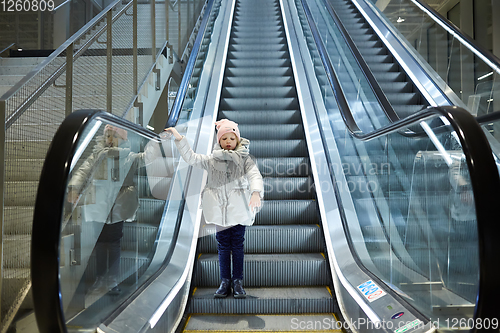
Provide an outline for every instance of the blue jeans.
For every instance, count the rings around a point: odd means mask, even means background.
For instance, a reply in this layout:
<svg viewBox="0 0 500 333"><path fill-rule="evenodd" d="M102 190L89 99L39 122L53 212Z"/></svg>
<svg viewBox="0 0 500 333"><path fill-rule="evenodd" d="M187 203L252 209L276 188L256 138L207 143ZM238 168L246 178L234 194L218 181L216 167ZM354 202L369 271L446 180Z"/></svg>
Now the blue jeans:
<svg viewBox="0 0 500 333"><path fill-rule="evenodd" d="M244 238L246 226L242 225L237 225L226 229L217 228L216 238L218 243L218 251L220 271L221 278L226 279L231 279L231 252L232 254L232 279L243 279L244 243Z"/></svg>

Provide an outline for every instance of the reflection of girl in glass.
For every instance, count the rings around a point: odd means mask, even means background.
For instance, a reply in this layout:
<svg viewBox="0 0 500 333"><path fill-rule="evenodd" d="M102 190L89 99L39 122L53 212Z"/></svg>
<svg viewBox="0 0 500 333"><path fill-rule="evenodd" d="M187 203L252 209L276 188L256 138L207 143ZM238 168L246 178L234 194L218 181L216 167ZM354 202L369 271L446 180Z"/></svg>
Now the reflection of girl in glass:
<svg viewBox="0 0 500 333"><path fill-rule="evenodd" d="M103 136L98 138L92 154L87 159L75 172L69 183L68 201L75 203L78 193L83 192L85 183L92 181L96 187L96 199L94 203L84 203L86 222L97 222L102 229L95 244L94 250L96 258L96 278L91 290L106 288L116 295L121 292L119 285L120 281L121 240L123 235L123 227L125 221L134 219L138 206L138 195L134 177L138 162L142 155L131 151L126 130L106 124Z"/></svg>

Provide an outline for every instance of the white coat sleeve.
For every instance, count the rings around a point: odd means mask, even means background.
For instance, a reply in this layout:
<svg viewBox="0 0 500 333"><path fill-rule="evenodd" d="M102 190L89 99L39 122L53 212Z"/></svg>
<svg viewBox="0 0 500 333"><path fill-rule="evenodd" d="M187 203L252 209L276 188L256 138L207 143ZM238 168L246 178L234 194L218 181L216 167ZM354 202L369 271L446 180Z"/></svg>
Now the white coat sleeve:
<svg viewBox="0 0 500 333"><path fill-rule="evenodd" d="M450 183L454 191L463 191L469 189L471 186L470 182L467 178L466 171L467 173L467 167L465 162L462 156L460 156L460 159L453 159L452 165L450 167L449 176Z"/></svg>
<svg viewBox="0 0 500 333"><path fill-rule="evenodd" d="M175 140L175 143L181 155L185 162L192 166L205 169L208 169L209 161L213 158L208 155L198 154L193 151L190 146L188 141L184 136L180 141Z"/></svg>
<svg viewBox="0 0 500 333"><path fill-rule="evenodd" d="M95 165L99 159L98 153L92 153L77 170L74 171L72 176L68 184L68 187L76 188L76 189L80 190L83 185L87 180L87 179L89 177L91 170L97 166Z"/></svg>
<svg viewBox="0 0 500 333"><path fill-rule="evenodd" d="M251 193L258 192L261 199L265 198L264 197L264 190L263 179L261 174L256 164L251 157L247 157L245 161L245 172L250 184L250 189Z"/></svg>

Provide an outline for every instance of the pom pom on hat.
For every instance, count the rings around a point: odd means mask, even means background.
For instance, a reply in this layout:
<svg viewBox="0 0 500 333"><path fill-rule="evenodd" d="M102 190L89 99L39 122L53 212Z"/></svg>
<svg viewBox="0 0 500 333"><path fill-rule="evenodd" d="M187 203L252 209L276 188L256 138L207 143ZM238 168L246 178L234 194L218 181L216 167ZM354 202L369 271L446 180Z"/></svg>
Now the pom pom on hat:
<svg viewBox="0 0 500 333"><path fill-rule="evenodd" d="M239 141L240 139L240 132L238 128L238 124L234 122L227 119L222 119L222 120L215 122L216 127L218 132L217 133L217 142L219 142L222 136L227 133L234 133L238 139Z"/></svg>
<svg viewBox="0 0 500 333"><path fill-rule="evenodd" d="M108 124L108 125L105 126L104 133L105 133L108 131L114 131L121 139L126 140L127 140L127 136L128 134L126 130L121 128L116 127Z"/></svg>

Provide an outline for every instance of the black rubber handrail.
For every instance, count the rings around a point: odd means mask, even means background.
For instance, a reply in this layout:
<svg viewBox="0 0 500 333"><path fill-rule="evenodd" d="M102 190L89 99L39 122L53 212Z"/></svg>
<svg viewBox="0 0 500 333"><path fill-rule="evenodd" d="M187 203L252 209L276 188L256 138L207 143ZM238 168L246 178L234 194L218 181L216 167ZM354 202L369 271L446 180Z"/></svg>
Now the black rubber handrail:
<svg viewBox="0 0 500 333"><path fill-rule="evenodd" d="M399 134L410 137L417 136L420 134L402 128L405 126L399 124L406 124L413 123L417 117L408 117L400 120L395 113L391 105L390 109L394 115L395 122L372 132L365 134L362 131L358 126L353 116L348 103L329 57L315 24L308 6L306 2L302 0L303 8L319 53L326 75L331 86L338 105L343 119L348 129L353 136L361 140L369 140L389 133L393 131L399 131ZM384 99L389 103L384 95L382 96L377 96L378 90L373 90L379 101ZM375 82L373 84L379 86ZM358 55L361 56L358 51Z"/></svg>
<svg viewBox="0 0 500 333"><path fill-rule="evenodd" d="M203 40L204 34L206 29L214 0L208 0L207 7L205 11L204 16L201 22L199 31L191 52L182 78L181 83L177 92L172 109L166 124L166 128L174 126L177 122L184 103L185 97L189 84L194 68L200 47Z"/></svg>
<svg viewBox="0 0 500 333"><path fill-rule="evenodd" d="M370 87L386 115L391 122L396 122L401 118L397 114L378 83L373 74L356 45L342 23L336 12L328 0L322 0L329 13L347 44L356 61L361 69L363 74L368 82Z"/></svg>
<svg viewBox="0 0 500 333"><path fill-rule="evenodd" d="M48 150L40 178L36 200L33 221L31 257L31 271L35 314L40 332L45 333L67 332L62 304L62 296L60 292L59 270L60 264L60 255L59 251L61 231L67 186L72 160L80 142L79 138L84 135L88 125L95 118L103 119L157 142L160 142L160 137L154 133L111 114L98 110L80 110L71 114L65 119L56 133Z"/></svg>
<svg viewBox="0 0 500 333"><path fill-rule="evenodd" d="M476 117L476 121L480 124L484 125L490 122L500 120L500 111L496 111L488 114Z"/></svg>
<svg viewBox="0 0 500 333"><path fill-rule="evenodd" d="M488 123L494 122L500 120L500 111L497 111L492 113L480 116L475 118L476 122L481 125L488 125ZM449 131L449 129L448 125L443 124L443 125L432 127L433 132L436 134L440 134ZM424 132L416 132L411 134L407 133L402 134L407 137L416 138L421 138L429 136Z"/></svg>
<svg viewBox="0 0 500 333"><path fill-rule="evenodd" d="M475 40L470 37L454 24L450 21L444 17L425 2L420 0L410 0L417 3L433 14L437 20L446 26L451 34L457 34L473 47L477 51L470 50L475 53L480 54L489 60L493 64L498 67L497 70L500 69L500 59L488 50L479 45Z"/></svg>
<svg viewBox="0 0 500 333"><path fill-rule="evenodd" d="M500 273L500 266L496 263L500 248L497 236L500 232L500 224L491 222L496 221L498 212L496 207L500 201L500 177L487 139L481 127L474 117L467 110L454 106L431 107L369 133L362 133L355 121L331 64L328 60L324 46L320 38L306 2L301 1L329 81L345 124L351 134L357 139L364 141L382 137L392 133L400 131L408 126L417 124L432 117L445 117L457 134L465 156L470 176L475 204L477 218L480 280L475 309L474 318L489 319L500 318L500 309L496 306L500 295L500 290L496 286L496 278ZM474 327L472 331L477 331L478 327Z"/></svg>

